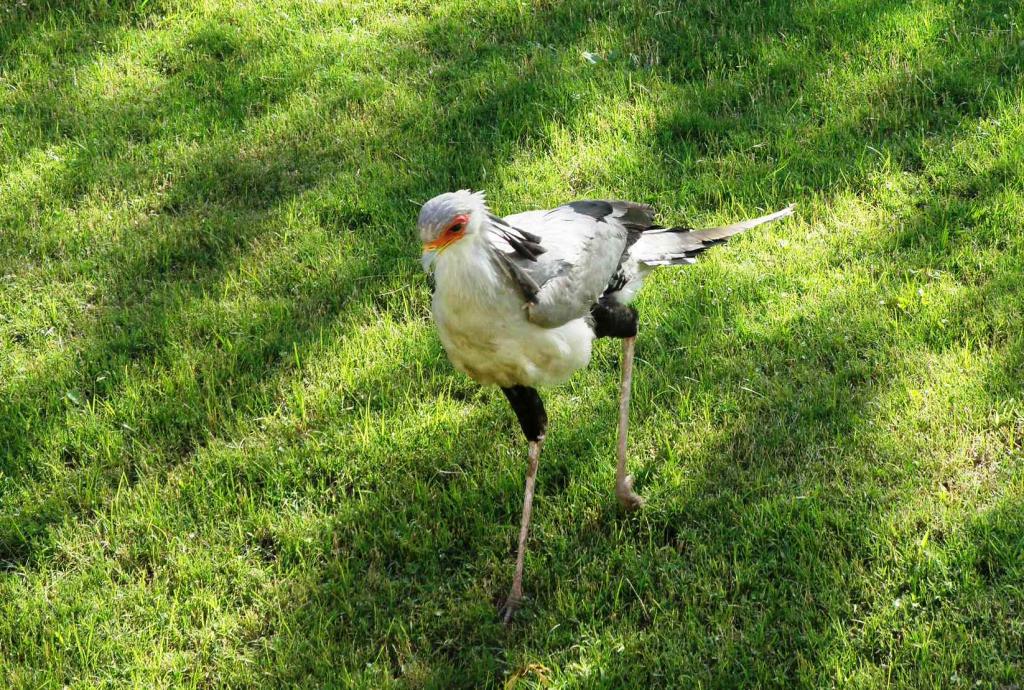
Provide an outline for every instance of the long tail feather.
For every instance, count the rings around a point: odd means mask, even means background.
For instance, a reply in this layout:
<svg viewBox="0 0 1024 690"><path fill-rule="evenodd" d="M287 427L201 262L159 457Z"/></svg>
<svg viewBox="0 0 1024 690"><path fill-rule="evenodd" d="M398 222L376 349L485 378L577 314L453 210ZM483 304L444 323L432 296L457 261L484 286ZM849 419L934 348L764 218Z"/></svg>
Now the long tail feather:
<svg viewBox="0 0 1024 690"><path fill-rule="evenodd" d="M772 222L789 216L793 214L796 204L792 204L777 212L756 218L742 221L725 226L695 231L693 233L700 236L706 240L710 240L723 239L766 223Z"/></svg>
<svg viewBox="0 0 1024 690"><path fill-rule="evenodd" d="M682 227L656 230L643 233L640 238L631 248L631 253L642 265L653 266L693 263L698 255L710 247L723 242L732 236L766 223L775 221L793 214L796 204L792 204L774 213L724 226L699 230L694 230Z"/></svg>

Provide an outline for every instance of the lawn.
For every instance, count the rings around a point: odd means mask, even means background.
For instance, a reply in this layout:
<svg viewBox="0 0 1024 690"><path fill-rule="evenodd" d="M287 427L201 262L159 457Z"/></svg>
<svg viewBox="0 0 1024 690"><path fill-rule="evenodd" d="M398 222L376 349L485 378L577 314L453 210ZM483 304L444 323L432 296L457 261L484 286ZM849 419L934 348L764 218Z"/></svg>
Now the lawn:
<svg viewBox="0 0 1024 690"><path fill-rule="evenodd" d="M1016 0L653 0L291 0L20 0L0 4L0 686L13 688L794 687L1020 688L1024 678L1024 8ZM600 341L590 368L545 394L551 423L540 471L525 582L527 603L507 630L496 616L511 579L526 449L505 398L451 369L433 329L415 227L418 205L440 191L482 187L499 214L584 198L621 197L655 204L666 223L712 225L798 203L798 215L709 252L697 266L658 272L642 292L630 449L644 510L623 515L613 495L618 342Z"/></svg>

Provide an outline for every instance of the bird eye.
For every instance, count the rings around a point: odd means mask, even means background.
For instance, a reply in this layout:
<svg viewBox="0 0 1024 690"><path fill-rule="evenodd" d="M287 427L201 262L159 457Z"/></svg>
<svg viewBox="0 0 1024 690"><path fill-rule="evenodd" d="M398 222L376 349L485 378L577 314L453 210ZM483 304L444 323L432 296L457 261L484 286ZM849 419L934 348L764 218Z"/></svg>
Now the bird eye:
<svg viewBox="0 0 1024 690"><path fill-rule="evenodd" d="M457 221L451 225L447 229L448 234L457 234L462 232L465 228L465 222L461 221Z"/></svg>

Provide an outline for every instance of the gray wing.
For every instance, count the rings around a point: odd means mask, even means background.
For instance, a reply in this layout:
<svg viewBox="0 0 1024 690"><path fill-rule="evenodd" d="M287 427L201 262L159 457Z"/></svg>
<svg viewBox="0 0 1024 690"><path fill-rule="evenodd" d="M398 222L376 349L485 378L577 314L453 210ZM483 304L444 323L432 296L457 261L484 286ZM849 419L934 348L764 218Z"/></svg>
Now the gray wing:
<svg viewBox="0 0 1024 690"><path fill-rule="evenodd" d="M534 211L509 216L499 222L537 240L544 253L530 257L519 251L503 252L509 273L516 280L527 299L528 320L538 325L553 328L586 315L601 296L616 274L627 246L639 237L640 232L652 226L653 212L648 206L620 201L578 201L547 211Z"/></svg>
<svg viewBox="0 0 1024 690"><path fill-rule="evenodd" d="M498 263L525 297L529 321L545 327L556 327L587 314L591 307L601 299L628 305L650 271L659 266L693 263L703 251L753 227L787 217L793 213L793 205L771 214L721 227L699 230L681 226L664 228L653 223L654 212L649 206L623 201L577 201L550 211L533 211L500 218L491 217Z"/></svg>

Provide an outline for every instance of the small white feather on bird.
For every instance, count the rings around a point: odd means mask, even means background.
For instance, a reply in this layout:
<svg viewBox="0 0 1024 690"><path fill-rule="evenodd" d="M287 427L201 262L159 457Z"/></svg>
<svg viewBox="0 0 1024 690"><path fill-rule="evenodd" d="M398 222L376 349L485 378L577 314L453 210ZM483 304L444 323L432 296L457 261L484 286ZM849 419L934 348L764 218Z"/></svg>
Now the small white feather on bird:
<svg viewBox="0 0 1024 690"><path fill-rule="evenodd" d="M693 263L701 252L745 230L792 215L793 205L771 214L722 227L700 230L655 225L653 208L644 204L613 200L576 201L553 209L528 211L500 218L490 212L483 193L464 190L438 195L423 205L418 220L424 268L434 276L432 311L440 339L453 365L481 384L500 386L513 407L529 445L526 486L513 584L503 611L506 624L522 601L522 580L527 536L540 451L547 428L547 417L536 387L560 384L589 363L594 338L615 337L623 339L616 495L626 510L643 505L626 470L626 447L634 343L637 330L637 313L630 303L651 271L660 266Z"/></svg>

